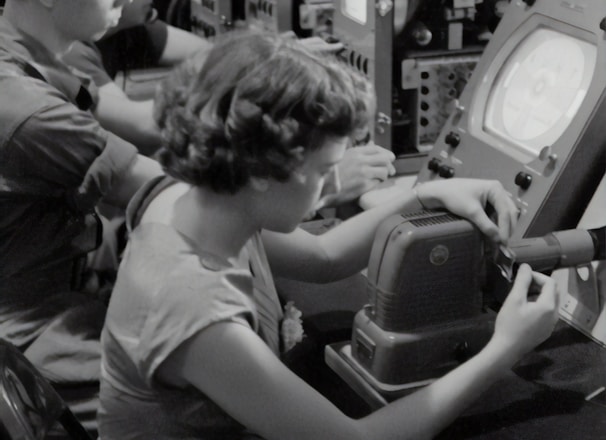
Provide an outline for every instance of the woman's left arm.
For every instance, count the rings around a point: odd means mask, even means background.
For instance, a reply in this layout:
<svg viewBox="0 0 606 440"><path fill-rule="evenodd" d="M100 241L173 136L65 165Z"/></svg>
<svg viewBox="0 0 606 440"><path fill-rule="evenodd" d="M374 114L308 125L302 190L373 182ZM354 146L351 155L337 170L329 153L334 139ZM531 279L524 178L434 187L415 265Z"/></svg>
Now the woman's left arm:
<svg viewBox="0 0 606 440"><path fill-rule="evenodd" d="M376 230L380 223L391 215L403 212L411 212L423 209L435 209L444 208L473 222L485 234L498 242L505 242L516 225L518 210L500 182L476 179L450 179L420 184L413 190L403 187L402 192L380 205L356 215L323 234L316 236L299 229L289 234L285 234L263 231L263 239L272 272L277 276L311 282L330 282L355 274L367 266ZM494 224L485 212L487 202L493 206L498 216L498 225Z"/></svg>

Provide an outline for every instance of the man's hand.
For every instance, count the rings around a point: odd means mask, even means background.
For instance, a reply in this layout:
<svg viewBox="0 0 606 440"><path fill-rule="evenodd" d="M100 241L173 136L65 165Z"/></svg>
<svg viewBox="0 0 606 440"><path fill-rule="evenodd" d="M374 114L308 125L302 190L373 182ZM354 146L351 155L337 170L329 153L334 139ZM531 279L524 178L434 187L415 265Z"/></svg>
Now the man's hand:
<svg viewBox="0 0 606 440"><path fill-rule="evenodd" d="M308 37L300 40L302 44L310 50L315 52L326 53L336 53L344 49L344 45L340 42L330 43L326 41L319 37Z"/></svg>
<svg viewBox="0 0 606 440"><path fill-rule="evenodd" d="M328 194L322 198L321 202L323 207L336 205L357 199L361 195L377 186L381 182L385 181L388 177L395 174L395 168L393 164L395 156L392 152L388 150L370 143L369 145L349 148L341 161L337 166L337 170L340 182L340 189L336 193L334 188L324 188Z"/></svg>
<svg viewBox="0 0 606 440"><path fill-rule="evenodd" d="M340 42L330 43L326 41L320 37L316 36L311 37L299 39L299 42L311 51L316 52L329 54L332 53L336 53L343 49L344 45ZM282 36L287 38L298 39L297 35L292 31L288 31L281 34Z"/></svg>

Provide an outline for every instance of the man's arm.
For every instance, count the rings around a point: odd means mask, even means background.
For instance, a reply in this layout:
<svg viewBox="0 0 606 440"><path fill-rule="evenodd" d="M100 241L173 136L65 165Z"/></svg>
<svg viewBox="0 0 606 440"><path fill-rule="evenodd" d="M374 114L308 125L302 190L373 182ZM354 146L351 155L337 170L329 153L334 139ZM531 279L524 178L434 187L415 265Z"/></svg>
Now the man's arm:
<svg viewBox="0 0 606 440"><path fill-rule="evenodd" d="M114 182L104 200L105 201L115 206L125 208L132 197L141 186L153 178L162 174L162 169L157 161L141 155L137 155L132 162L128 169Z"/></svg>
<svg viewBox="0 0 606 440"><path fill-rule="evenodd" d="M98 89L98 101L93 113L95 117L103 127L135 145L142 154L151 156L161 145L162 141L161 136L153 119L153 99L139 101L133 100L110 78L103 65L101 53L94 45L77 41L64 58L65 62L92 77ZM157 62L162 65L169 66L177 64L196 52L209 49L213 45L206 40L186 31L159 22L153 27L149 27L150 37L151 44L164 45L161 49L161 54ZM165 38L161 37L165 29Z"/></svg>
<svg viewBox="0 0 606 440"><path fill-rule="evenodd" d="M110 82L100 87L97 105L93 113L96 118L103 127L135 145L141 154L148 156L153 154L162 144L162 139L158 128L153 119L153 100L136 101L129 98L124 91L114 83Z"/></svg>
<svg viewBox="0 0 606 440"><path fill-rule="evenodd" d="M123 90L114 83L110 82L99 87L99 101L94 113L103 127L134 144L143 155L151 155L161 146L162 138L153 119L153 100L136 101L129 98ZM172 66L178 64L197 52L210 49L213 44L194 34L170 25L166 25L166 42L158 61L161 66Z"/></svg>
<svg viewBox="0 0 606 440"><path fill-rule="evenodd" d="M174 65L181 62L193 54L202 51L207 51L211 49L213 44L205 39L185 30L169 25L167 25L167 37L165 46L159 61L163 65Z"/></svg>
<svg viewBox="0 0 606 440"><path fill-rule="evenodd" d="M28 117L14 133L11 143L11 153L17 165L25 167L28 176L35 181L43 181L49 192L58 192L71 195L75 204L83 209L90 209L101 199L124 208L133 194L144 182L162 173L161 167L156 161L138 155L134 146L112 133L102 129L99 124L89 112L79 110L70 103L51 95L47 100L47 105Z"/></svg>
<svg viewBox="0 0 606 440"><path fill-rule="evenodd" d="M395 157L393 153L388 150L373 144L364 145L347 149L343 158L337 165L340 187L338 191L322 198L322 207L333 207L354 200L375 187L379 184L395 174L395 168L393 164Z"/></svg>

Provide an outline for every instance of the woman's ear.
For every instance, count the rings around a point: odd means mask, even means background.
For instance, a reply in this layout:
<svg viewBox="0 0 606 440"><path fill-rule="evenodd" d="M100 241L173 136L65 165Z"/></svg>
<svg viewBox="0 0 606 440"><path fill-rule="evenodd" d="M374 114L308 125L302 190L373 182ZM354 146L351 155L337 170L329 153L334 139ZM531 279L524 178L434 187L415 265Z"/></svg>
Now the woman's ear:
<svg viewBox="0 0 606 440"><path fill-rule="evenodd" d="M302 146L298 146L292 149L293 156L294 156L299 160L302 162L304 161L304 156L305 148Z"/></svg>
<svg viewBox="0 0 606 440"><path fill-rule="evenodd" d="M250 177L250 184L252 188L256 191L260 192L264 192L268 190L269 186L269 180L268 178L256 177Z"/></svg>

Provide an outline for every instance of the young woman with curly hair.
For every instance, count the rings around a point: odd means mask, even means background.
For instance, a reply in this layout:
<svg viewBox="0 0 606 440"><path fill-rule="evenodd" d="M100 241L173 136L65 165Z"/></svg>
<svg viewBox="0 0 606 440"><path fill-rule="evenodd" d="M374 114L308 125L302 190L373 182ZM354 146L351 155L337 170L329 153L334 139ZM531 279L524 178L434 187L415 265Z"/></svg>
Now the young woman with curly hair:
<svg viewBox="0 0 606 440"><path fill-rule="evenodd" d="M280 360L280 325L283 315L273 284L272 273L303 280L328 281L353 274L366 266L375 229L384 217L406 210L442 207L466 217L496 241L505 240L516 219L516 208L498 182L460 179L424 184L414 192L403 190L399 197L351 218L321 236L312 236L297 228L300 220L315 207L328 184L339 189L335 168L353 137L365 128L374 110L364 80L334 60L310 53L296 41L284 41L277 36L244 33L217 43L203 64L194 59L179 70L165 86L157 103L156 116L167 143L159 156L168 176L147 186L130 206L129 222L133 230L112 297L103 336L103 377L101 390L100 433L104 440L228 438L313 439L430 438L447 425L463 408L512 366L524 353L549 336L558 315L554 281L523 266L497 320L494 336L482 352L436 382L359 420L351 419L289 370ZM527 291L532 281L543 287L538 301L526 302ZM498 226L491 222L482 208L490 202L498 213Z"/></svg>

